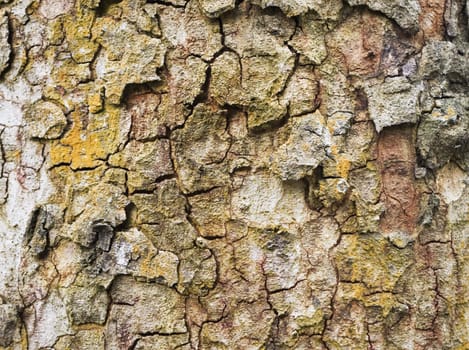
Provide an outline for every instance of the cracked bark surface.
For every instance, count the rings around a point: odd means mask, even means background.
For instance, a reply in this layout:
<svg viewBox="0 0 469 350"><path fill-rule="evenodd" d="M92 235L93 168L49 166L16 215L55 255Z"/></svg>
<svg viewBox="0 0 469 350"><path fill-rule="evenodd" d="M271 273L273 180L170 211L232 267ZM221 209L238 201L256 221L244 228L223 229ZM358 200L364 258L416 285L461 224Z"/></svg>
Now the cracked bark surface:
<svg viewBox="0 0 469 350"><path fill-rule="evenodd" d="M458 0L241 0L0 0L0 281L0 349L123 349L211 349L414 350L469 349L469 190L468 1Z"/></svg>

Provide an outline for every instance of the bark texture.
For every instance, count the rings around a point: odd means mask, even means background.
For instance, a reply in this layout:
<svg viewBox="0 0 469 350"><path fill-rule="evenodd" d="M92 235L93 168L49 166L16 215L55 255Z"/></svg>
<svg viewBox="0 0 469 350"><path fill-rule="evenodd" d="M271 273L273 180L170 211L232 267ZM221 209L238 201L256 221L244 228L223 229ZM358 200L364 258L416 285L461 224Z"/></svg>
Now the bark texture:
<svg viewBox="0 0 469 350"><path fill-rule="evenodd" d="M459 0L0 0L0 349L31 349L151 349L264 350L301 349L324 350L355 349L416 350L469 349L469 192L468 1Z"/></svg>

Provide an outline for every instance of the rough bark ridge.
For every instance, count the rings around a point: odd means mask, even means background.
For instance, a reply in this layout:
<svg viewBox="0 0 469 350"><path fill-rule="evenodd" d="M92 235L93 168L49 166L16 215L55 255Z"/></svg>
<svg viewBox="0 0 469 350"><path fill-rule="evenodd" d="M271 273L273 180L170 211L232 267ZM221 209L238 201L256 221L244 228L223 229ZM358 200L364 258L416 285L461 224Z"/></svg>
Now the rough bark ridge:
<svg viewBox="0 0 469 350"><path fill-rule="evenodd" d="M0 349L387 349L469 349L469 194L468 1L462 0L45 0L0 0Z"/></svg>

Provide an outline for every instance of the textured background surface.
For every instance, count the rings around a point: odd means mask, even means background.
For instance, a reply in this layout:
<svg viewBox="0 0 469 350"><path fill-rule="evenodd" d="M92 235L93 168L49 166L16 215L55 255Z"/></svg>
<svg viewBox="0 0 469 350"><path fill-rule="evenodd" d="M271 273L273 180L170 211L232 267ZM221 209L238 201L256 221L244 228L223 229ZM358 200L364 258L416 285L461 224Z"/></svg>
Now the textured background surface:
<svg viewBox="0 0 469 350"><path fill-rule="evenodd" d="M0 349L184 349L322 349L403 349L414 350L469 349L469 193L468 2L463 0L152 0L0 0Z"/></svg>

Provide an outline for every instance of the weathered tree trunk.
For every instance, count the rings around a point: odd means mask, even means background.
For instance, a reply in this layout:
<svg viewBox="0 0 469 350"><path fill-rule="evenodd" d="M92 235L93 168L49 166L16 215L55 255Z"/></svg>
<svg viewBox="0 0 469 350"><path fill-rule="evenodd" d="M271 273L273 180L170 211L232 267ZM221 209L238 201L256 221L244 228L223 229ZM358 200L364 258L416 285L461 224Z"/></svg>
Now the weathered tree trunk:
<svg viewBox="0 0 469 350"><path fill-rule="evenodd" d="M241 349L416 349L469 349L469 192L468 1L457 0L0 0L0 349Z"/></svg>

